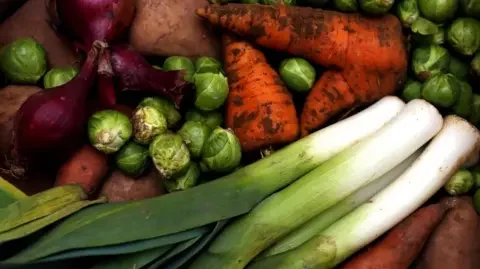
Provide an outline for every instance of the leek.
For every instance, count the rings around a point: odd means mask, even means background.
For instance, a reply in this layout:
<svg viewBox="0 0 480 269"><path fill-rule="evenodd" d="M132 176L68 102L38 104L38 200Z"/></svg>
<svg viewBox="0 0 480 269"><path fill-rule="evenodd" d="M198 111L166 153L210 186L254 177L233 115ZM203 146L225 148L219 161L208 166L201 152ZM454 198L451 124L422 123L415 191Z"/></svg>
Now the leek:
<svg viewBox="0 0 480 269"><path fill-rule="evenodd" d="M383 189L400 176L415 160L421 154L422 150L418 150L400 164L378 179L357 191L339 203L333 206L324 212L316 216L288 235L264 252L259 258L262 258L278 254L294 248L302 244L359 206L364 203L379 191Z"/></svg>
<svg viewBox="0 0 480 269"><path fill-rule="evenodd" d="M441 128L443 121L442 117L434 106L421 99L416 99L409 102L399 114L376 133L330 159L280 192L272 195L260 203L248 214L240 218L227 227L204 253L192 264L190 268L201 269L242 269L257 255L286 234L345 198L361 187L375 180L399 164L433 137Z"/></svg>
<svg viewBox="0 0 480 269"><path fill-rule="evenodd" d="M445 120L443 128L409 169L390 185L376 195L368 202L359 207L305 243L296 248L278 255L273 256L250 265L248 269L272 268L279 269L290 269L317 268L328 269L333 268L354 253L367 245L389 230L412 213L423 204L441 188L455 171L461 167L466 159L479 144L480 136L478 130L462 118L455 116L448 116Z"/></svg>

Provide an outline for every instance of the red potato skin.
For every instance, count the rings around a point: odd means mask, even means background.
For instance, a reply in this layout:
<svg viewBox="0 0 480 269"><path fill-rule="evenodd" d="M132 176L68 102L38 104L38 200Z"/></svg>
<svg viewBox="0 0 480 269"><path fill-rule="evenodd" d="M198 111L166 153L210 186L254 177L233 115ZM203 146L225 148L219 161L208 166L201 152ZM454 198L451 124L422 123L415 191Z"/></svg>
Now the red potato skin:
<svg viewBox="0 0 480 269"><path fill-rule="evenodd" d="M379 241L372 246L363 250L357 255L353 257L339 268L346 269L405 269L409 267L422 249L429 236L441 221L448 209L444 204L439 203L430 205L419 209L407 218L393 228Z"/></svg>
<svg viewBox="0 0 480 269"><path fill-rule="evenodd" d="M55 186L70 184L79 184L83 187L85 192L90 196L95 193L95 192L109 171L108 161L108 157L104 154L98 151L89 145L85 145L79 150L64 164L59 169L56 179Z"/></svg>
<svg viewBox="0 0 480 269"><path fill-rule="evenodd" d="M462 197L458 202L458 204L447 213L445 217L432 234L426 244L423 251L413 269L473 269L480 267L475 261L478 250L475 245L478 244L478 237L479 217L474 208L470 197Z"/></svg>

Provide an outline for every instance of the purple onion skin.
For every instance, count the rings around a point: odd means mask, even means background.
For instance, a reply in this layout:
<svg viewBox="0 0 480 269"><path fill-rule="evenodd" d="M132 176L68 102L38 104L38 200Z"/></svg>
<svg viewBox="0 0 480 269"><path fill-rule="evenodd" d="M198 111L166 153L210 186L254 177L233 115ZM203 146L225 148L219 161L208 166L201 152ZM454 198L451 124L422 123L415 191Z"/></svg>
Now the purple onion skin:
<svg viewBox="0 0 480 269"><path fill-rule="evenodd" d="M166 97L170 99L179 109L185 97L193 94L191 84L184 80L184 73L181 71L164 71L153 68L141 54L134 50L131 46L123 44L111 45L111 61L117 84L118 89L125 91L143 91Z"/></svg>
<svg viewBox="0 0 480 269"><path fill-rule="evenodd" d="M87 58L78 75L66 84L37 93L31 96L22 104L15 117L13 135L13 157L16 163L24 164L52 162L62 162L81 146L85 131L88 112L88 105L87 101L89 92L95 82L97 71L98 60L106 46L103 42L95 42L88 54Z"/></svg>

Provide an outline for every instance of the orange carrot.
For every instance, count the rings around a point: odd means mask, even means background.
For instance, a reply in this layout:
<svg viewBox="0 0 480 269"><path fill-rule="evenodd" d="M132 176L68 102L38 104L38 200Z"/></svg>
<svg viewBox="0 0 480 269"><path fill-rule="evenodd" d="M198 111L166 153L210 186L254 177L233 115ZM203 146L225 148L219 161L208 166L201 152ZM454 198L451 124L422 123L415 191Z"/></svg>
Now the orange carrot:
<svg viewBox="0 0 480 269"><path fill-rule="evenodd" d="M440 203L427 206L418 210L393 228L379 241L371 247L365 249L357 255L353 257L339 268L346 269L404 269L409 267L422 249L429 236L441 221L447 211L448 207Z"/></svg>
<svg viewBox="0 0 480 269"><path fill-rule="evenodd" d="M250 151L271 145L290 142L298 138L299 126L296 111L290 94L278 75L272 67L268 64L264 54L245 41L237 41L234 36L223 35L224 55L224 64L229 83L230 91L226 104L226 124L228 128L232 129L240 141L244 151Z"/></svg>
<svg viewBox="0 0 480 269"><path fill-rule="evenodd" d="M211 23L245 37L252 39L261 46L290 53L297 56L305 58L313 63L336 69L350 88L356 102L348 106L373 102L392 93L403 84L407 69L407 54L404 44L404 38L400 22L393 15L387 15L377 18L368 18L358 14L348 14L304 7L252 5L240 4L229 4L227 5L210 5L196 11L197 15L206 19ZM317 114L301 117L309 121L303 123L302 135L304 135L325 124L327 120L342 111L346 106L345 101L340 97L334 102L313 98L305 105L303 113L310 113L312 109L316 109ZM318 93L322 91L330 91L335 85L325 83L323 76L318 84L326 86L317 88L311 94L328 98L328 94ZM342 98L351 100L352 93Z"/></svg>

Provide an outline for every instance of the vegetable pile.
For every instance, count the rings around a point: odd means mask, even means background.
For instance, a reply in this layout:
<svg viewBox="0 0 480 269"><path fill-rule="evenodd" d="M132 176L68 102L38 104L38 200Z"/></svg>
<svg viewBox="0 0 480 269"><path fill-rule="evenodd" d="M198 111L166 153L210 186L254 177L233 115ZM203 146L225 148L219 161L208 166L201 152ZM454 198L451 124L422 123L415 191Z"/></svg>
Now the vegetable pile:
<svg viewBox="0 0 480 269"><path fill-rule="evenodd" d="M480 94L480 1L459 0L216 0L160 2L149 0L42 0L42 12L31 16L41 0L30 0L2 24L16 30L11 34L0 33L0 70L4 78L0 95L6 102L0 110L0 152L5 160L0 169L0 267L87 269L125 268L252 269L341 268L352 269L395 268L476 268L480 260L480 130ZM31 22L38 23L39 32L33 33L24 19L32 17Z"/></svg>

